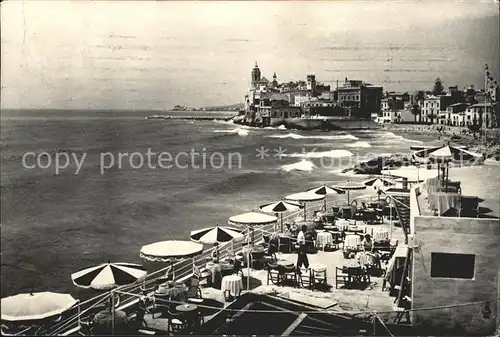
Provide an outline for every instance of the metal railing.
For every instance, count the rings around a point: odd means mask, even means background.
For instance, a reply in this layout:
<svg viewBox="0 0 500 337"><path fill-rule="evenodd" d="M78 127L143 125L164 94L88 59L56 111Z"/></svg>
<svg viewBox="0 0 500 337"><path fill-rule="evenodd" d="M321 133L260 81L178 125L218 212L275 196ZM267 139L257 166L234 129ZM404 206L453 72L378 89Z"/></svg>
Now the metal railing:
<svg viewBox="0 0 500 337"><path fill-rule="evenodd" d="M110 297L111 291L110 291L79 303L78 306L69 310L66 314L68 317L42 331L42 335L68 335L77 332L80 328L80 322L88 320L94 312L91 309L98 308L105 309L97 306ZM138 303L138 299L144 288L146 290L154 288L157 279L163 276L171 266L169 265L147 275L143 282L114 288L115 293L125 292L137 296L121 296L116 310L125 310ZM216 247L212 247L205 250L199 255L192 259L186 259L178 261L172 266L175 268L176 281L181 282L186 280L193 275L193 265L203 270L205 266L207 257L211 257L214 252ZM263 242L263 233L276 233L279 229L275 222L271 224L255 227L253 235L254 243ZM231 250L235 253L241 251L244 245L244 241L233 243L226 243L219 246L219 256L224 256ZM309 203L307 212L312 214L317 208L323 206L324 201L318 201ZM283 216L283 221L289 221L304 211L298 210ZM327 203L333 203L333 200Z"/></svg>
<svg viewBox="0 0 500 337"><path fill-rule="evenodd" d="M143 290L150 291L156 286L156 280L164 275L173 266L169 265L147 275L143 282L118 287L111 291L96 296L83 302L79 302L77 307L71 309L66 313L68 317L42 331L42 335L67 335L79 332L82 321L88 321L95 312L91 309L98 309L102 310L105 308L98 306L106 300L110 300L111 293L120 294L119 304L115 306L116 310L127 310L137 304ZM193 274L193 270L194 266L203 271L205 268L207 257L212 257L217 247L210 247L194 258L180 260L173 264L175 271L176 279L173 281L182 282L190 278ZM254 243L259 243L264 240L263 236L275 233L280 232L280 219L275 223L254 227L253 240ZM230 250L234 253L241 252L245 242L241 241L234 243L226 243L219 246L219 256L224 257ZM316 211L322 208L324 201L316 201L308 204L307 213L312 215ZM289 213L283 216L284 222L289 222L304 211L300 209ZM352 200L374 201L377 197L361 196ZM328 200L327 205L327 209L340 204L338 200Z"/></svg>

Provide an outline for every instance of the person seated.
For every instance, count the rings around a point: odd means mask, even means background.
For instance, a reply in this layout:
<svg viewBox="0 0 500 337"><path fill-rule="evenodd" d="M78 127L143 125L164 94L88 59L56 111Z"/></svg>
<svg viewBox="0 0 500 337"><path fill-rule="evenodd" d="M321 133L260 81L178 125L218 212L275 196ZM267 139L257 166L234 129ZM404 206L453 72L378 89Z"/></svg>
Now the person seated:
<svg viewBox="0 0 500 337"><path fill-rule="evenodd" d="M372 251L374 246L370 234L366 234L363 240L362 239L362 244L364 251Z"/></svg>

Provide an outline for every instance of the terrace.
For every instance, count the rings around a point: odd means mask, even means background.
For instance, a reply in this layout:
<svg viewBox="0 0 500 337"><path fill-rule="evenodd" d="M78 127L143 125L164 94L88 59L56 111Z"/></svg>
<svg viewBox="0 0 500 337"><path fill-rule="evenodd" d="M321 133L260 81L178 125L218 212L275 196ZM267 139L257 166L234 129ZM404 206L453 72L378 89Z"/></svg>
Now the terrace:
<svg viewBox="0 0 500 337"><path fill-rule="evenodd" d="M318 287L306 270L301 277L292 273L288 283L269 280L270 270L268 261L259 268L251 263L256 269L242 269L242 285L250 280L250 293L263 295L268 294L281 299L322 310L334 310L340 312L354 312L362 318L371 320L376 310L378 319L382 322L399 322L397 308L394 307L395 297L399 296L398 285L394 277L389 277L387 286L383 289L385 282L379 270L368 277L350 274L350 269L344 266L359 262L355 252L359 250L359 237L369 232L375 239L376 233L385 232L388 238L380 252L387 256L382 262L385 267L391 255L397 260L397 266L401 266L406 258L404 242L405 235L402 229L391 224L389 217L392 211L387 210L384 217L377 222L368 224L363 221L335 219L332 215L323 218L326 223L317 222L318 227L315 233L312 250L308 255L312 270L321 264L324 277ZM150 298L155 298L155 304L150 307L145 319L147 325L140 328L128 327L125 332L115 325L115 332L125 333L131 331L146 334L175 334L193 331L194 326L187 327L181 324L172 330L172 319L169 309L187 301L201 309L201 314L196 317L206 323L216 316L227 311L227 307L249 292L245 285L241 293L228 294L221 289L221 280L203 285L200 289L200 296L194 296L194 302L189 299L160 298L153 292L158 279L164 275L166 268L149 275L144 284L121 287L110 294L105 294L80 304L77 312L71 312L58 323L43 331L47 335L89 334L88 325L103 308L99 303L105 302L110 295L120 294L122 301L116 308L117 312L122 312L129 319L134 319L142 289L146 289ZM208 269L207 258L212 256L213 249L209 249L198 258L181 262L177 267L177 284L183 282L189 287L192 278L194 265L203 272ZM276 226L262 226L255 233L255 242L265 248L276 234ZM276 260L272 262L287 265L296 263L297 255L286 249L276 254ZM230 250L238 252L242 247L240 242L232 247L226 244L221 250L221 257L227 255ZM355 249L345 251L347 237L358 238ZM331 236L336 238L325 245L318 245L320 237ZM317 203L309 208L310 212L320 208L321 203ZM356 209L348 218L355 217ZM356 270L365 270L361 264ZM395 239L401 244L396 248ZM292 213L288 220L297 215ZM391 237L392 246L388 245ZM240 252L239 257L245 258ZM337 226L339 220L342 224Z"/></svg>

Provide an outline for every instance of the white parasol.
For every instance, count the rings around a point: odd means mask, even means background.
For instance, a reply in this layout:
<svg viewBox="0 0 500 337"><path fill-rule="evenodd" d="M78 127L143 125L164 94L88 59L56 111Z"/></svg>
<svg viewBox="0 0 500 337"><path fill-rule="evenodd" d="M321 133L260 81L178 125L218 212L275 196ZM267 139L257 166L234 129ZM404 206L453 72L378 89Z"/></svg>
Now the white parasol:
<svg viewBox="0 0 500 337"><path fill-rule="evenodd" d="M310 189L306 192L310 192L316 194L325 196L324 203L324 207L326 212L327 200L326 196L329 195L345 194L346 192L347 191L341 189L330 187L326 185L323 185L318 187Z"/></svg>
<svg viewBox="0 0 500 337"><path fill-rule="evenodd" d="M306 203L308 202L321 200L325 198L325 195L316 194L311 192L300 192L298 193L292 194L285 197L285 199L295 201L303 202L304 204L304 221L306 221L306 217L307 213L306 208Z"/></svg>
<svg viewBox="0 0 500 337"><path fill-rule="evenodd" d="M79 302L68 294L49 292L39 292L37 293L24 293L4 298L1 299L1 321L7 321L14 322L43 320L58 315L71 308Z"/></svg>
<svg viewBox="0 0 500 337"><path fill-rule="evenodd" d="M343 190L347 191L347 203L349 206L350 202L350 191L358 190L362 190L366 188L366 185L362 183L354 182L347 181L347 182L340 183L334 186L334 188L342 189Z"/></svg>
<svg viewBox="0 0 500 337"><path fill-rule="evenodd" d="M213 244L217 245L216 249L217 259L219 254L218 247L219 243L222 243L234 241L240 241L244 239L244 236L239 229L228 227L223 227L216 225L216 226L193 231L192 231L190 236L191 240L199 243L206 244Z"/></svg>

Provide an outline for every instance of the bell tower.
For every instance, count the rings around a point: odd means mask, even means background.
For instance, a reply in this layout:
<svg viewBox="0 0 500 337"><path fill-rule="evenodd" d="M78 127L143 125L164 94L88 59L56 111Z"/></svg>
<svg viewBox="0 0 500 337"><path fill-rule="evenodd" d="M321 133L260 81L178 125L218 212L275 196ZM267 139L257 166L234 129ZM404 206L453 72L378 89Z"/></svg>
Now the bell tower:
<svg viewBox="0 0 500 337"><path fill-rule="evenodd" d="M256 86L258 81L260 81L261 77L261 73L257 63L256 61L255 66L252 70L251 76L252 80L252 87L254 87Z"/></svg>

